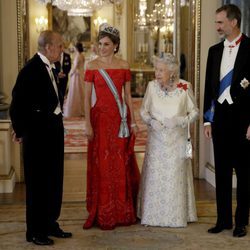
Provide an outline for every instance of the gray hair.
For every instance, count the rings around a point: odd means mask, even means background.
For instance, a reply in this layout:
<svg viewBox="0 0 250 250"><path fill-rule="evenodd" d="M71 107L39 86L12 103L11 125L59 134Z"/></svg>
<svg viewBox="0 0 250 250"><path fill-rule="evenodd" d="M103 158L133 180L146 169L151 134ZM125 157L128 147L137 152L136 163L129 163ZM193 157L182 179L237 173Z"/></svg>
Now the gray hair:
<svg viewBox="0 0 250 250"><path fill-rule="evenodd" d="M171 73L171 75L174 75L177 79L179 76L179 63L177 59L173 54L169 53L164 53L163 56L159 57L154 57L154 67L156 63L162 63L166 65L168 69Z"/></svg>
<svg viewBox="0 0 250 250"><path fill-rule="evenodd" d="M39 36L38 41L38 50L39 52L43 52L44 51L47 44L52 44L54 38L55 32L50 30L44 30L46 31L42 31Z"/></svg>

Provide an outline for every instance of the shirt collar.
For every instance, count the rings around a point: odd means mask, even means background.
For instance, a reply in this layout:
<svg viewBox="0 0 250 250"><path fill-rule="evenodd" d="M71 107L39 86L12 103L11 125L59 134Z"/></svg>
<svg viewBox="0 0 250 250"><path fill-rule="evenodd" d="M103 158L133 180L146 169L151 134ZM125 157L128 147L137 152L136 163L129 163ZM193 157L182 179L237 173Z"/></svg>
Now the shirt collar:
<svg viewBox="0 0 250 250"><path fill-rule="evenodd" d="M232 41L231 42L226 39L225 38L224 45L225 47L229 47L230 46L234 47L238 45L242 39L242 33L241 33Z"/></svg>
<svg viewBox="0 0 250 250"><path fill-rule="evenodd" d="M38 52L37 53L43 62L48 68L49 66L49 69L53 69L51 68L55 69L55 67L54 63L50 63L46 56L45 57L42 53Z"/></svg>
<svg viewBox="0 0 250 250"><path fill-rule="evenodd" d="M64 52L62 52L61 54L61 58L60 61L62 65L64 54Z"/></svg>

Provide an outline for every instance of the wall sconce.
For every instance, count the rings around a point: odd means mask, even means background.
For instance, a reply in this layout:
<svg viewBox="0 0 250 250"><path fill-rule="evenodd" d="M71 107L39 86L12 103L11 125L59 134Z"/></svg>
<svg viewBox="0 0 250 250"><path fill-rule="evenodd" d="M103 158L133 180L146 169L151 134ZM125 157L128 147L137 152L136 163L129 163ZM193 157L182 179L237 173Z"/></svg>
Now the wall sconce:
<svg viewBox="0 0 250 250"><path fill-rule="evenodd" d="M104 23L107 23L107 19L103 18L99 16L93 20L93 24L94 22L96 37L99 31L99 26Z"/></svg>
<svg viewBox="0 0 250 250"><path fill-rule="evenodd" d="M42 16L35 18L36 28L37 33L41 33L43 31L47 29L48 25L48 19L43 16Z"/></svg>
<svg viewBox="0 0 250 250"><path fill-rule="evenodd" d="M99 16L97 18L93 20L93 22L96 28L98 29L101 24L106 23L107 23L107 19L103 18Z"/></svg>
<svg viewBox="0 0 250 250"><path fill-rule="evenodd" d="M116 15L117 15L118 24L120 24L121 17L122 15L123 6L123 2L122 0L118 0L114 2Z"/></svg>

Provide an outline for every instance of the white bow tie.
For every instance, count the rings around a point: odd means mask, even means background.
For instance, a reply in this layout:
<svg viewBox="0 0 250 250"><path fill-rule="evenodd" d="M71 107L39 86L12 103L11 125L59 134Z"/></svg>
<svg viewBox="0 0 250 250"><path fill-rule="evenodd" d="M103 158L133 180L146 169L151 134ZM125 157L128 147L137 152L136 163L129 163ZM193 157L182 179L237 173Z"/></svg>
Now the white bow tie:
<svg viewBox="0 0 250 250"><path fill-rule="evenodd" d="M55 69L56 69L55 64L54 63L50 64L45 63L46 67L48 67L50 70Z"/></svg>

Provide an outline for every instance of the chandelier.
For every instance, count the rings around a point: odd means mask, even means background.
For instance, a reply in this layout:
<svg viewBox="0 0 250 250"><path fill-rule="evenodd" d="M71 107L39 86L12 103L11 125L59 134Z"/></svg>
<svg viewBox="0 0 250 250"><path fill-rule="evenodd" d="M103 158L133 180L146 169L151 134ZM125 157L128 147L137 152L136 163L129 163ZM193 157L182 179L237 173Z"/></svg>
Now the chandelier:
<svg viewBox="0 0 250 250"><path fill-rule="evenodd" d="M135 24L137 28L142 29L150 28L152 30L156 30L160 29L162 31L168 31L173 32L174 13L173 8L174 10L174 2L173 0L169 0L161 1L157 3L154 4L153 10L151 13L147 13L147 0L139 0L138 13L139 11L139 13L135 15Z"/></svg>
<svg viewBox="0 0 250 250"><path fill-rule="evenodd" d="M41 17L36 17L35 19L36 29L37 33L39 33L44 30L47 29L48 21L48 19L43 16L39 16Z"/></svg>
<svg viewBox="0 0 250 250"><path fill-rule="evenodd" d="M45 4L50 3L54 6L56 6L60 9L64 11L67 11L68 16L92 16L94 12L100 9L106 4L115 4L115 6L121 5L121 4L123 0L37 0Z"/></svg>
<svg viewBox="0 0 250 250"><path fill-rule="evenodd" d="M135 22L138 28L142 29L146 28L147 24L146 9L147 11L147 0L140 0L139 3L138 12L140 13L136 14L135 15Z"/></svg>

